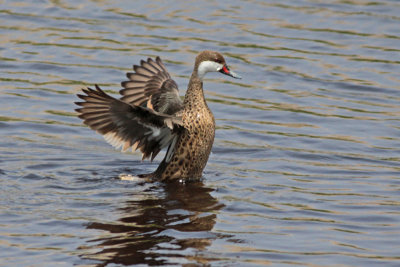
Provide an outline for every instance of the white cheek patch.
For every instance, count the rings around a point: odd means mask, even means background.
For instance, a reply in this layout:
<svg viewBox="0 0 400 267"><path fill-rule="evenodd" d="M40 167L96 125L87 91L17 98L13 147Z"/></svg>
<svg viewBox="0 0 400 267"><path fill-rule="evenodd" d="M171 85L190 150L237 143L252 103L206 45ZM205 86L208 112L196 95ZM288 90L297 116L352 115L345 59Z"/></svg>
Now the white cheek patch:
<svg viewBox="0 0 400 267"><path fill-rule="evenodd" d="M222 69L223 65L219 63L212 61L204 61L202 62L201 62L198 68L198 77L202 80L207 72L217 72Z"/></svg>

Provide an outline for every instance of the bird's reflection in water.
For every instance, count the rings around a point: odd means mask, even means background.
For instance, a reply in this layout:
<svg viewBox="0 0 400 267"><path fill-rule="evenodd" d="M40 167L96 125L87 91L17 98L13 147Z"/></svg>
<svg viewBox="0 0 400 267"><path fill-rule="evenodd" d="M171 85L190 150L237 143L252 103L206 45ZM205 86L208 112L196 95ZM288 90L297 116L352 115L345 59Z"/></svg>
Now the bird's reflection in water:
<svg viewBox="0 0 400 267"><path fill-rule="evenodd" d="M112 263L125 265L140 264L156 265L171 264L171 259L180 259L185 258L191 262L204 263L208 261L202 258L200 253L193 252L193 249L198 252L204 249L211 244L212 240L217 238L217 234L211 232L216 220L216 212L224 206L209 194L214 190L206 187L200 182L192 182L184 185L179 183L158 184L143 192L144 197L138 200L127 201L121 209L124 216L114 223L108 224L94 222L86 226L90 229L104 230L111 234L106 237L89 241L97 244L89 247L92 252L83 254L82 257L88 259L99 260L98 266L104 266ZM157 193L149 194L149 190ZM137 199L137 194L132 199Z"/></svg>

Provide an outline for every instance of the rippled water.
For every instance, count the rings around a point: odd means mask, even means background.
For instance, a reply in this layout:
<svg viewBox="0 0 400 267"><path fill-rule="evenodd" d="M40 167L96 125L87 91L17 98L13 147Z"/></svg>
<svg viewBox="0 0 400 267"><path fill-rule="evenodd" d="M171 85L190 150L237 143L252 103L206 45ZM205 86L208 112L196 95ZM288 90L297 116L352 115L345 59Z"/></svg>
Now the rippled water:
<svg viewBox="0 0 400 267"><path fill-rule="evenodd" d="M0 251L0 265L18 266L31 265L86 265L93 266L142 264L155 265L207 264L221 266L279 265L336 266L398 266L400 262L400 55L400 2L387 0L377 1L356 0L344 1L209 1L197 2L175 1L4 1L0 2ZM206 96L217 122L216 140L202 182L187 184L142 183L118 180L120 173L137 174L154 170L158 162L141 162L139 153L125 154L115 150L99 135L82 125L74 110L80 88L96 83L115 94L130 67L146 57L160 55L184 94L196 54L205 48L222 52L233 69L245 78L239 81L211 73L205 83Z"/></svg>

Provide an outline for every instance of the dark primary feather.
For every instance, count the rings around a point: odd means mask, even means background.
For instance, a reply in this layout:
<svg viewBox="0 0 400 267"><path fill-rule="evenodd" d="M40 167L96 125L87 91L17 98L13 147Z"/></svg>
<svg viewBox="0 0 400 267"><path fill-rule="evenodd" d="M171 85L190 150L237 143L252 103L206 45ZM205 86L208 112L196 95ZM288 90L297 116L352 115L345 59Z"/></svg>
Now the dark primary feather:
<svg viewBox="0 0 400 267"><path fill-rule="evenodd" d="M140 149L143 154L143 159L150 157L154 159L161 149L169 145L180 130L181 126L181 118L161 113L147 107L132 105L112 97L107 94L96 85L96 90L90 89L83 89L84 95L77 95L85 102L76 102L81 108L75 110L80 113L79 118L83 119L84 123L104 136L107 141L117 148L121 147L125 151L130 148L133 150Z"/></svg>
<svg viewBox="0 0 400 267"><path fill-rule="evenodd" d="M125 87L119 93L124 96L120 100L138 106L144 106L161 113L171 115L183 110L183 104L180 98L177 84L170 76L164 65L158 56L155 60L149 58L145 61L141 60L140 65L134 65L133 67L134 73L126 73L129 80L121 83L122 87Z"/></svg>

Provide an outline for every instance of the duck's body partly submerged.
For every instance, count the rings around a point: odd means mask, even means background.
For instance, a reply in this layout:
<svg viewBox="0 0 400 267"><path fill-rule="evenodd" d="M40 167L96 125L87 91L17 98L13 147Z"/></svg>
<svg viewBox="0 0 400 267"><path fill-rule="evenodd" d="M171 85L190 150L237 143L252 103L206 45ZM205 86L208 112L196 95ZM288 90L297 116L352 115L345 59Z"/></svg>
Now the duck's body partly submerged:
<svg viewBox="0 0 400 267"><path fill-rule="evenodd" d="M133 66L135 73L127 73L129 80L121 83L124 88L119 92L124 96L120 99L116 99L108 95L97 86L95 90L89 88L82 91L87 95L78 95L85 102L76 102L81 108L77 109L84 123L104 136L106 140L114 146L125 151L130 148L134 151L139 148L143 154L143 159L150 157L154 159L161 149L168 147L166 155L156 170L152 173L140 176L158 180L197 179L202 177L202 172L206 165L213 144L215 132L215 123L213 115L208 107L204 97L202 82L204 76L207 72L216 71L238 78L238 76L229 70L222 55L217 52L209 51L203 51L197 56L194 68L183 103L179 96L177 84L173 81L159 57L142 61L140 66Z"/></svg>

